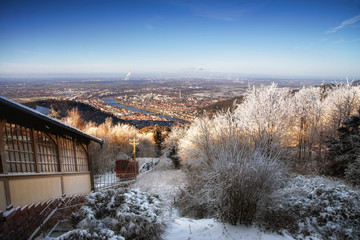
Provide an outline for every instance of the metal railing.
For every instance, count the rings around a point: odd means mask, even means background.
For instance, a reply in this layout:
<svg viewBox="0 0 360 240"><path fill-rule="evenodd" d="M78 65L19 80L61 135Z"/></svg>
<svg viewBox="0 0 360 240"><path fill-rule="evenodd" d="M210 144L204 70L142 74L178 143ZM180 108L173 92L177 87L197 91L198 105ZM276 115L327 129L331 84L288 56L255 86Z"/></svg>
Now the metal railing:
<svg viewBox="0 0 360 240"><path fill-rule="evenodd" d="M99 190L109 188L115 188L125 186L130 183L136 180L134 179L128 179L124 180L117 177L115 172L105 172L107 173L96 175L94 175L94 187L96 191Z"/></svg>

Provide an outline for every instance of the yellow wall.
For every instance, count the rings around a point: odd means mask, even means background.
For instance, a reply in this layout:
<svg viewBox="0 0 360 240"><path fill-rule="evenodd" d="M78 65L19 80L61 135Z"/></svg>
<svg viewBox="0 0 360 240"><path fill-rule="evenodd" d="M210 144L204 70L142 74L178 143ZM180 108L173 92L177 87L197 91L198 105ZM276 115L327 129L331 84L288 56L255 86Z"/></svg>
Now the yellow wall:
<svg viewBox="0 0 360 240"><path fill-rule="evenodd" d="M5 190L4 181L1 181L0 179L0 211L5 211L6 209L6 203Z"/></svg>
<svg viewBox="0 0 360 240"><path fill-rule="evenodd" d="M14 179L9 179L9 185L10 191L11 201L14 207L29 205L36 203L45 201L57 198L62 197L61 176L43 177L39 177L29 176L28 178ZM64 193L68 196L75 194L84 193L89 193L91 190L91 186L90 173L85 174L75 175L69 175L63 176L63 187ZM4 181L0 179L0 210L4 211L6 208L6 203Z"/></svg>
<svg viewBox="0 0 360 240"><path fill-rule="evenodd" d="M78 175L74 175L64 176L63 179L64 187L64 191L67 196L74 194L83 193L89 193L91 190L91 184L90 177L90 173L86 174Z"/></svg>
<svg viewBox="0 0 360 240"><path fill-rule="evenodd" d="M61 185L61 179L60 175L55 177L46 177L38 178L30 179L32 178L26 179L16 179L9 180L10 193L12 202L14 207L28 205L39 202L46 201L50 199L57 198L62 196Z"/></svg>

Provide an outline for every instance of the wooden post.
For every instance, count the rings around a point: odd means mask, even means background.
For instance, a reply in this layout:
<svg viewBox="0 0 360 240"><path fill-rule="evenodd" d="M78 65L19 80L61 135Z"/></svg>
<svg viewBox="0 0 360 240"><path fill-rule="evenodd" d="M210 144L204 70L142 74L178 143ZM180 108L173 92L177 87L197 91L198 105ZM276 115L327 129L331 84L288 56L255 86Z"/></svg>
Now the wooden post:
<svg viewBox="0 0 360 240"><path fill-rule="evenodd" d="M78 165L77 156L77 152L76 139L74 138L72 139L74 152L75 166L75 171L78 172Z"/></svg>
<svg viewBox="0 0 360 240"><path fill-rule="evenodd" d="M7 173L6 157L5 150L5 142L4 144L3 134L5 130L6 121L4 120L3 119L0 123L0 173Z"/></svg>
<svg viewBox="0 0 360 240"><path fill-rule="evenodd" d="M58 157L58 166L59 172L63 172L62 156L61 147L62 149L61 138L58 134L56 137L56 143L57 141L56 148L56 149Z"/></svg>
<svg viewBox="0 0 360 240"><path fill-rule="evenodd" d="M92 159L91 155L89 151L89 145L84 144L86 145L84 146L83 146L86 152L87 158L88 167L88 171L90 171L91 188L92 192L93 191L95 190L94 175Z"/></svg>
<svg viewBox="0 0 360 240"><path fill-rule="evenodd" d="M133 145L133 153L134 157L135 169L134 168L135 174L135 180L137 177L137 169L136 154L136 147L139 143L139 140L134 137L133 139L130 139L130 145Z"/></svg>
<svg viewBox="0 0 360 240"><path fill-rule="evenodd" d="M35 165L35 172L40 173L40 166L38 156L38 147L37 134L36 134L34 129L32 127L31 129L31 138L33 145L32 143L33 149L33 154Z"/></svg>
<svg viewBox="0 0 360 240"><path fill-rule="evenodd" d="M0 123L0 173L7 173L6 155L5 152L5 144L3 136L4 130L5 132L6 120L1 120ZM7 178L5 178L4 181L5 196L6 202L6 206L8 207L12 205L10 189L9 184L9 182Z"/></svg>

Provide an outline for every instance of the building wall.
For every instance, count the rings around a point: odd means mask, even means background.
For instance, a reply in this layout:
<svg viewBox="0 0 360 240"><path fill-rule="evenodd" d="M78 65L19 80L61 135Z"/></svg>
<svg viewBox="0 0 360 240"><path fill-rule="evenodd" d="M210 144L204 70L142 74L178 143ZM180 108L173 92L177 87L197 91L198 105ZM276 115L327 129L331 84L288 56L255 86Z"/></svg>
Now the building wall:
<svg viewBox="0 0 360 240"><path fill-rule="evenodd" d="M14 207L19 207L49 200L62 197L64 192L67 196L78 194L90 193L91 189L91 182L90 173L83 173L83 174L47 176L30 176L26 177L22 176L18 178L14 177L8 179L11 201ZM0 211L6 211L6 200L4 180L0 180ZM63 189L61 188L63 183Z"/></svg>
<svg viewBox="0 0 360 240"><path fill-rule="evenodd" d="M61 179L60 175L55 177L28 178L18 179L10 179L9 182L10 194L12 202L14 207L20 206L29 205L33 203L41 202L60 197L62 196L61 183Z"/></svg>
<svg viewBox="0 0 360 240"><path fill-rule="evenodd" d="M6 203L5 190L4 181L0 180L0 211L4 211L6 208Z"/></svg>
<svg viewBox="0 0 360 240"><path fill-rule="evenodd" d="M86 173L88 174L74 175L64 176L63 179L64 189L64 193L68 196L74 194L85 193L89 193L91 190L91 184L90 173Z"/></svg>

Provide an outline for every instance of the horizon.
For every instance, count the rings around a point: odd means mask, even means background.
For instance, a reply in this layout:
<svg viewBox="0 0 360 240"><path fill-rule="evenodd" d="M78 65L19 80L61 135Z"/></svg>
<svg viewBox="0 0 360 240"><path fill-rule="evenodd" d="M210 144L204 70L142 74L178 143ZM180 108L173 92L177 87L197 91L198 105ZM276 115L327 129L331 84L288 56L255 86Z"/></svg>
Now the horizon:
<svg viewBox="0 0 360 240"><path fill-rule="evenodd" d="M52 73L30 74L0 74L0 81L7 82L5 81L14 82L34 82L38 81L61 82L83 82L81 81L100 82L120 82L143 81L190 81L188 80L197 81L227 81L231 82L236 81L252 81L250 82L267 81L273 83L279 83L285 81L291 81L300 82L305 81L309 83L312 82L317 83L321 82L330 84L335 83L342 83L360 81L360 78L349 78L348 76L342 77L336 77L326 76L328 77L298 76L268 75L264 74L249 74L227 73L206 73L193 75L188 73L184 74L164 73L135 73L128 76L129 73Z"/></svg>
<svg viewBox="0 0 360 240"><path fill-rule="evenodd" d="M67 76L72 77L79 75L102 77L119 75L119 78L130 78L136 75L144 75L176 77L207 77L215 75L243 78L248 77L325 79L336 80L348 78L352 80L360 80L360 0L332 1L307 1L297 2L262 0L250 1L192 1L178 0L168 1L158 0L146 1L142 0L128 1L68 1L52 0L18 1L14 0L0 3L0 78L20 76L24 78Z"/></svg>

